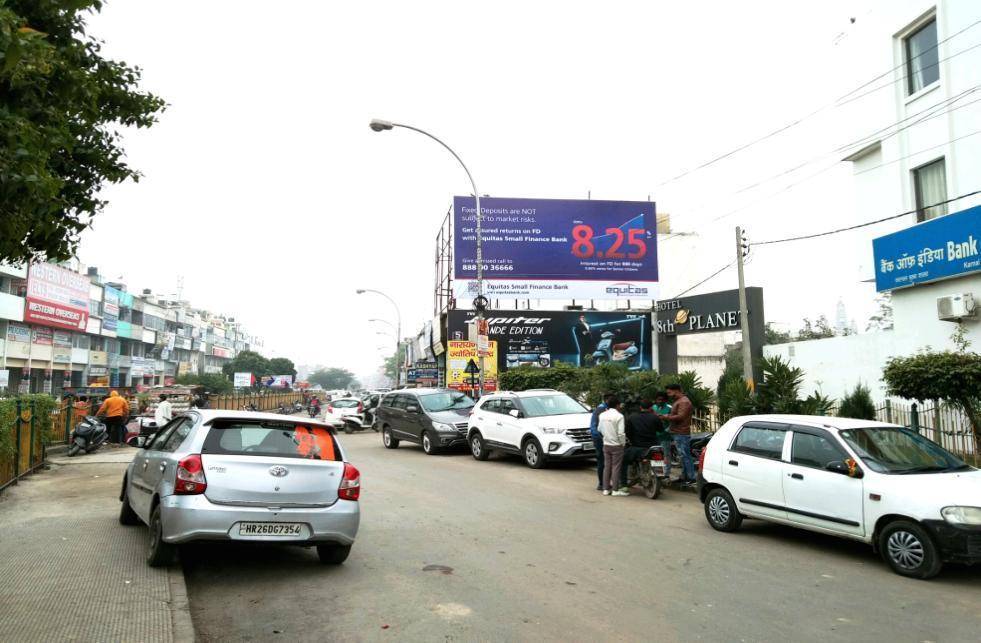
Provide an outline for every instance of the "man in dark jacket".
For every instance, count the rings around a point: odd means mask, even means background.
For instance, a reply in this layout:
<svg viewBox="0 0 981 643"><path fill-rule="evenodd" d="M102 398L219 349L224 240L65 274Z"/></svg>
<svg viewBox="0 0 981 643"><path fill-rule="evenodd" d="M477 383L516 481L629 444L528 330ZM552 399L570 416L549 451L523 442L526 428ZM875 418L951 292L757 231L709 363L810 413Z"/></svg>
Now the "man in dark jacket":
<svg viewBox="0 0 981 643"><path fill-rule="evenodd" d="M662 421L652 411L652 402L648 400L642 400L640 404L640 411L629 416L626 422L626 431L628 443L624 457L624 465L621 471L620 484L621 490L627 490L627 465L637 462L646 454L650 447L660 444L662 428Z"/></svg>

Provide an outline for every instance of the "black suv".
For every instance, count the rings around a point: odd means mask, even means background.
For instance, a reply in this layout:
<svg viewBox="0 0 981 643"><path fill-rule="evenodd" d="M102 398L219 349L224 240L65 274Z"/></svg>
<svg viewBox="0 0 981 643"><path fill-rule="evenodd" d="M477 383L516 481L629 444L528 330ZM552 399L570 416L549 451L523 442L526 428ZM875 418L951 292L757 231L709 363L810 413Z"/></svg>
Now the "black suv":
<svg viewBox="0 0 981 643"><path fill-rule="evenodd" d="M391 449L397 448L401 440L419 443L427 454L433 455L445 448L467 444L466 435L469 415L474 404L473 400L464 393L449 389L405 389L387 393L382 399L377 409L377 422L381 429L384 445Z"/></svg>

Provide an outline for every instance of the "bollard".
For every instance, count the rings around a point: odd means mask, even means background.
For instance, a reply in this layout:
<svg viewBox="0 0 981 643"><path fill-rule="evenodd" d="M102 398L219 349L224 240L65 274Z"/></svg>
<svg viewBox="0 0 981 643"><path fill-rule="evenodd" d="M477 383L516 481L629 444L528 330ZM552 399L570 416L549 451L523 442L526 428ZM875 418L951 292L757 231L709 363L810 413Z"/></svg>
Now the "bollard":
<svg viewBox="0 0 981 643"><path fill-rule="evenodd" d="M919 427L918 406L914 401L911 406L910 427L915 433L920 433Z"/></svg>
<svg viewBox="0 0 981 643"><path fill-rule="evenodd" d="M892 414L892 408L890 399L887 398L885 402L886 418L886 423L893 423Z"/></svg>

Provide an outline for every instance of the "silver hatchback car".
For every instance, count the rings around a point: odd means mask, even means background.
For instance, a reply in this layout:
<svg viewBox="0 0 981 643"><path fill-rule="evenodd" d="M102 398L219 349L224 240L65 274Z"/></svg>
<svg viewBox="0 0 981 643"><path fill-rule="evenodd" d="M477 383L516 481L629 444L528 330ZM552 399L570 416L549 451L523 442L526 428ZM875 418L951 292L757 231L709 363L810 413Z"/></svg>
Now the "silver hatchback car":
<svg viewBox="0 0 981 643"><path fill-rule="evenodd" d="M133 444L140 448L126 472L122 484L120 522L125 525L148 524L151 534L147 560L149 566L166 566L176 562L178 544L207 540L227 540L316 546L321 561L332 565L345 562L359 528L360 473L346 458L331 424L276 414L233 411L195 410L177 417L149 438L132 438Z"/></svg>

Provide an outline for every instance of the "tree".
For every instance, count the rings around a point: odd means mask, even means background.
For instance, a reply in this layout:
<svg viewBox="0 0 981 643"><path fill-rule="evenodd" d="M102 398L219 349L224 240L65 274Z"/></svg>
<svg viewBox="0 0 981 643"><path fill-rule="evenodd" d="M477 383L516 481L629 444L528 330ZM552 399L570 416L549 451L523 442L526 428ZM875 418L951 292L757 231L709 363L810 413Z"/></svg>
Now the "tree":
<svg viewBox="0 0 981 643"><path fill-rule="evenodd" d="M344 389L348 388L355 380L354 374L347 369L339 368L327 368L318 370L309 376L308 380L312 383L329 390Z"/></svg>
<svg viewBox="0 0 981 643"><path fill-rule="evenodd" d="M249 372L258 377L269 374L273 374L270 367L270 361L257 352L245 350L237 354L235 358L223 365L222 369L225 376L231 376L236 372ZM278 374L286 374L284 373L275 373Z"/></svg>
<svg viewBox="0 0 981 643"><path fill-rule="evenodd" d="M0 4L0 213L0 260L20 263L37 258L65 261L74 255L80 235L107 203L98 196L105 185L139 178L139 173L127 165L116 126L150 127L166 105L159 97L137 90L141 70L100 56L101 43L85 34L84 11L101 11L102 0L6 0Z"/></svg>
<svg viewBox="0 0 981 643"><path fill-rule="evenodd" d="M208 373L203 375L187 375L179 376L176 380L176 384L191 385L193 386L198 385L202 386L210 393L228 393L233 391L233 384L226 376L215 373Z"/></svg>
<svg viewBox="0 0 981 643"><path fill-rule="evenodd" d="M971 425L977 445L981 445L981 357L978 353L965 351L945 351L941 352L926 352L907 357L896 357L889 360L883 371L883 379L887 385L887 393L907 399L942 401L959 407L966 415Z"/></svg>
<svg viewBox="0 0 981 643"><path fill-rule="evenodd" d="M890 330L894 328L893 317L893 309L890 292L884 292L877 295L875 300L878 307L878 311L870 317L866 327L866 331L885 330Z"/></svg>
<svg viewBox="0 0 981 643"><path fill-rule="evenodd" d="M768 345L780 344L793 342L794 340L792 333L788 331L782 331L774 328L772 322L765 323L764 344Z"/></svg>
<svg viewBox="0 0 981 643"><path fill-rule="evenodd" d="M291 375L295 377L297 373L294 363L289 358L271 358L269 361L269 374L276 375Z"/></svg>
<svg viewBox="0 0 981 643"><path fill-rule="evenodd" d="M398 359L394 353L386 359L384 363L384 372L393 382L396 381L396 375L403 364L405 359L405 344L400 344L398 352Z"/></svg>
<svg viewBox="0 0 981 643"><path fill-rule="evenodd" d="M804 318L803 322L803 326L798 332L798 341L803 341L833 337L837 334L831 326L826 316L822 314L818 318L813 324L809 318Z"/></svg>
<svg viewBox="0 0 981 643"><path fill-rule="evenodd" d="M869 420L876 420L876 408L871 396L869 388L859 383L853 391L842 398L837 415L840 417Z"/></svg>

